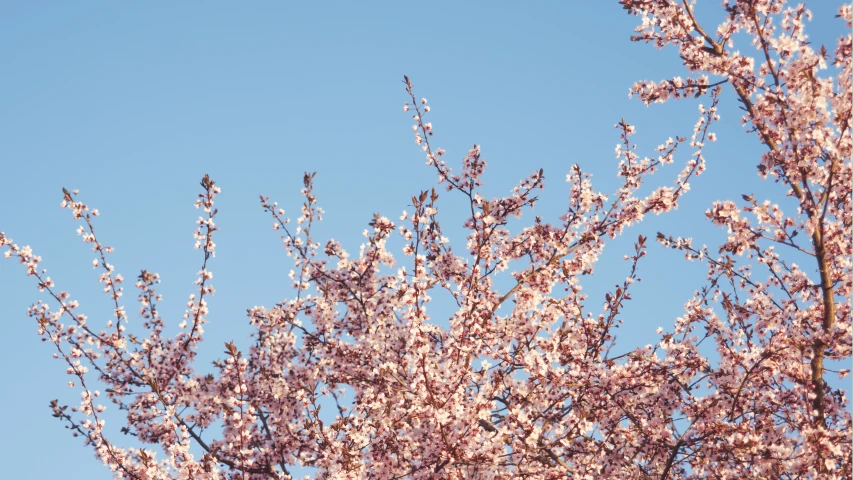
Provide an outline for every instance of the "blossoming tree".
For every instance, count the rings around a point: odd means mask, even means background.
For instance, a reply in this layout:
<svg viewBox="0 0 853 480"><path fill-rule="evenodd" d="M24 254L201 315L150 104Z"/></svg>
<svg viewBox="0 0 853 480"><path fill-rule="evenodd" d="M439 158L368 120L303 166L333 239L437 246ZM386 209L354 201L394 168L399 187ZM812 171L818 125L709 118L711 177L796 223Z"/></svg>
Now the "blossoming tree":
<svg viewBox="0 0 853 480"><path fill-rule="evenodd" d="M311 227L323 216L313 192L313 173L304 176L304 202L294 227L275 202L260 198L293 261L293 296L272 307L247 310L254 333L248 350L229 342L211 374L195 365L213 289L209 264L215 251L217 183L205 174L196 206L202 212L195 235L202 266L177 335L169 338L158 305L158 274L143 270L135 282L144 332L136 329L122 303L124 281L107 259L112 250L94 234L96 211L66 189L62 203L81 224L78 233L92 246L114 317L103 327L90 325L69 294L55 286L32 251L0 233L6 256L19 260L48 298L28 309L44 339L54 344L83 400L73 408L52 401L52 413L88 444L118 479L289 478L295 465L314 467L325 478L851 478L851 419L846 393L828 386L829 366L851 357L851 197L851 35L842 36L833 52L811 47L804 33L805 7L786 8L781 0L725 1L726 18L714 31L699 22L689 1L621 0L626 11L643 19L632 40L675 46L693 78L636 83L631 92L648 104L690 96L707 98L690 138L667 139L652 158L641 157L630 140L634 127L621 120L618 172L622 186L608 196L597 192L579 165L569 168L569 205L557 224L536 217L527 227L512 232L507 223L532 208L545 181L541 169L523 180L505 197L488 199L479 193L485 164L476 145L466 154L458 172L445 163L443 150L432 148L428 101L416 98L410 79L404 80L416 140L448 195L431 188L412 197L411 209L395 222L377 213L358 256L351 256L337 242L316 240ZM753 195L712 205L707 218L727 229L729 239L717 251L660 233L657 240L708 266L708 280L658 345L616 356L609 351L648 239L637 237L626 281L607 294L601 311L590 306L580 288L582 276L592 270L605 244L650 213L660 214L676 208L691 179L704 171L703 144L711 140L719 100L730 93L742 104L744 125L767 148L758 168L761 178L772 177L797 205L792 213ZM108 400L128 414L124 432L135 436L144 449L106 437L100 384ZM438 207L444 203L467 211L465 248L454 247L442 232ZM637 192L659 169L677 161L683 164L674 185L661 184L645 197ZM441 290L455 304L446 329L429 317L431 297ZM750 38L756 58L733 50L734 41ZM851 27L851 7L845 4L838 14ZM395 259L388 245L402 242L402 257ZM807 259L811 265L796 265L789 255ZM819 74L832 66L836 76Z"/></svg>

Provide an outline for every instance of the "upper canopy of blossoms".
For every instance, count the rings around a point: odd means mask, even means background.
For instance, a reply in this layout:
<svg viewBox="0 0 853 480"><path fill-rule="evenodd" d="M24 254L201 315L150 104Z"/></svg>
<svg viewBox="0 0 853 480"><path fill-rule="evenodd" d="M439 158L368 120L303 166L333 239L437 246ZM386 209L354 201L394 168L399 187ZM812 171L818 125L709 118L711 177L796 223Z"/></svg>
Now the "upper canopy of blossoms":
<svg viewBox="0 0 853 480"><path fill-rule="evenodd" d="M841 298L851 293L850 35L842 36L833 55L813 51L802 31L808 11L769 1L726 2L727 19L714 31L702 27L688 2L622 0L628 12L643 17L635 40L676 46L693 78L637 83L631 91L648 104L689 95L704 97L690 136L666 138L651 157L643 157L630 139L636 128L621 119L616 154L620 186L608 195L594 190L590 175L577 164L568 168L568 206L552 224L537 216L523 228L512 232L507 223L534 206L546 173L537 169L501 197L489 199L480 193L486 163L480 146L472 146L454 171L430 142L434 135L427 99L416 97L410 78L404 78L415 141L450 195L440 203L435 187L417 194L397 221L378 213L370 220L360 252L351 255L336 240L317 240L312 231L323 212L314 193L314 173L303 176L303 203L295 223L268 196L259 198L293 263L293 295L271 307L256 306L246 311L254 331L248 347L230 341L212 373L198 373L194 364L207 320L215 246L218 185L205 174L196 206L201 212L194 234L196 248L202 250L201 267L175 337L166 336L156 273L142 270L136 282L142 328L130 334L123 299L123 279L107 259L113 249L101 244L92 224L97 213L65 189L62 204L81 223L78 232L91 247L114 315L101 330L89 323L69 293L58 290L32 251L0 233L7 257L19 260L50 300L30 307L43 339L54 344L82 398L74 408L51 402L52 412L88 443L117 478L290 478L294 465L316 467L320 478L706 478L849 478L851 423L846 393L826 385L824 360L848 360L851 352L851 311ZM745 122L767 148L758 171L779 178L800 209L786 213L775 203L744 194L742 205L726 200L712 204L706 216L727 230L728 239L716 252L660 233L659 241L708 264L709 284L692 298L670 332L660 328L661 342L619 354L610 351L648 245L641 234L627 258L626 276L601 299L590 299L581 289L606 243L646 216L671 211L705 167L704 151L722 94L730 88L745 108ZM128 416L124 432L135 436L146 448L121 447L105 434L101 391ZM440 208L460 208L466 212L464 249L442 232ZM661 182L645 197L637 193L662 167L677 161L683 164L671 185ZM445 329L432 320L429 304L440 291L455 306ZM759 54L754 59L732 50L735 31L750 35ZM811 257L818 274L785 258L786 248ZM699 346L706 338L717 350L711 357ZM831 65L838 71L835 79L818 73ZM850 6L839 11L850 28ZM401 257L393 255L394 242L402 242Z"/></svg>

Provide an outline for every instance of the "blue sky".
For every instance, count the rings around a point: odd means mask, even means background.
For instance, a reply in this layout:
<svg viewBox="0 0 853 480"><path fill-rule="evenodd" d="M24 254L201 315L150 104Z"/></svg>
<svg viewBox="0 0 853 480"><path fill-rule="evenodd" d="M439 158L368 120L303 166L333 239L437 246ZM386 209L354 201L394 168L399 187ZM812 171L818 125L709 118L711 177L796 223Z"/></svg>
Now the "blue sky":
<svg viewBox="0 0 853 480"><path fill-rule="evenodd" d="M177 324L201 261L191 236L197 212L192 207L202 174L209 173L221 187L217 257L211 266L216 289L201 360L219 358L225 340L248 346L245 308L272 304L288 296L289 262L258 203L258 194L269 195L288 211L297 212L303 171L317 171L317 196L327 214L317 233L321 239L333 237L355 253L373 211L395 218L410 204L409 196L433 185L435 176L411 138L411 116L402 112L404 73L413 79L417 94L430 100L436 145L446 149L451 163L477 142L489 164L485 178L485 196L504 194L527 174L544 167L547 186L535 213L556 221L567 202L565 175L574 162L593 175L594 186L608 194L616 186L614 147L619 139L613 125L623 117L637 127L640 154L649 154L668 137L691 135L698 99L648 108L626 96L632 82L685 74L676 53L628 41L638 19L625 15L617 2L324 2L254 2L247 6L224 2L128 3L94 2L0 2L0 91L0 203L0 229L20 244L30 244L61 289L70 291L93 323L103 322L111 312L90 264L93 255L74 233L77 224L59 207L62 187L81 190L82 199L103 213L96 226L102 242L117 248L111 262L130 280L143 268L161 273L164 317ZM111 478L108 472L51 416L47 404L53 397L76 403L78 392L66 389L65 367L51 358L53 349L39 341L34 322L24 314L39 293L18 264L0 262L0 309L6 334L0 360L6 367L0 400L6 426L0 440L0 459L9 478ZM608 246L596 272L584 285L593 298L624 279L630 266L621 260L639 233L652 238L658 230L716 246L724 235L705 221L703 213L712 201L768 191L778 200L780 190L758 180L754 170L762 150L754 136L743 133L734 97L728 91L720 108L719 141L707 148L708 167L676 212L648 220ZM705 268L651 243L619 337L623 349L656 342L655 328L670 325L694 290L703 285ZM838 2L811 2L816 19L809 29L815 42L831 49L844 24L832 18ZM444 193L440 205L452 220L460 198ZM662 170L657 181L670 183L680 167ZM135 290L128 284L124 303L135 313ZM120 414L107 419L116 430L122 425ZM718 1L698 7L715 15Z"/></svg>

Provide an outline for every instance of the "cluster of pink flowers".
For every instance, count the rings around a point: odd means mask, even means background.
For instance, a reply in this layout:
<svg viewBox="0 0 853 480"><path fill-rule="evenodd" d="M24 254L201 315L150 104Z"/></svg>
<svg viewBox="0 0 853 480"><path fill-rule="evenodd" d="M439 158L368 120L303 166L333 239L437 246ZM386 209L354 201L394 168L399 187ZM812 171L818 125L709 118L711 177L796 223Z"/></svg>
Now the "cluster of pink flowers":
<svg viewBox="0 0 853 480"><path fill-rule="evenodd" d="M229 342L214 374L196 374L194 363L208 313L206 297L214 294L208 262L215 256L216 183L205 174L196 207L202 211L193 237L204 258L177 335L165 337L156 272L141 271L136 284L144 334L128 332L121 277L107 259L113 249L100 243L93 222L98 213L65 190L62 206L83 222L77 233L91 246L115 315L101 331L90 325L68 293L57 289L33 252L0 233L6 257L17 259L51 300L30 307L42 337L68 365L69 386L81 389L81 403L70 408L53 400L51 410L91 447L117 478L147 479L290 478L293 465L315 467L320 478L661 478L851 478L851 421L847 392L828 387L826 360L849 362L853 340L849 299L851 292L851 35L842 35L833 54L813 51L804 33L805 7L785 8L782 0L725 1L726 18L713 33L698 23L689 1L621 0L625 10L643 19L633 40L675 46L694 78L638 82L630 91L647 104L690 96L707 98L690 137L667 138L652 157L642 157L630 139L636 128L622 120L617 125L620 188L608 195L593 190L590 175L574 164L567 175L569 199L566 211L554 225L536 217L529 226L512 232L507 223L532 209L546 177L542 170L533 172L502 198L486 199L480 192L486 162L475 144L455 174L429 142L434 133L427 99L416 99L410 78L404 79L415 140L446 190L464 205L467 239L462 252L442 233L437 190L419 192L397 223L376 213L358 255L349 255L337 240L317 241L311 230L323 213L313 192L314 173L303 177L303 205L294 225L268 196L259 198L294 263L292 297L273 306L247 310L254 334L247 350ZM637 237L625 280L607 293L599 312L582 291L581 278L592 271L606 242L646 216L671 211L705 168L703 146L716 138L708 128L718 120L717 103L729 88L744 106L744 123L766 147L759 170L779 180L799 206L794 214L750 195L713 204L707 219L727 229L729 239L715 252L690 240L658 234L660 243L708 265L708 284L697 292L670 330L658 329L662 341L615 356L610 349L647 247L645 236ZM121 447L106 437L98 383L109 401L127 413L126 433L132 433L146 448ZM637 192L656 172L686 156L674 185L659 185L643 198ZM446 329L431 322L429 304L438 292L456 304ZM735 33L751 36L758 58L731 51ZM788 251L815 262L807 268L785 259ZM391 253L388 242L402 240L403 265ZM845 4L838 14L851 27L851 7ZM699 345L706 339L717 347L712 357ZM818 74L831 64L837 71L835 78ZM496 281L503 272L509 271L510 288ZM335 407L333 421L320 410Z"/></svg>

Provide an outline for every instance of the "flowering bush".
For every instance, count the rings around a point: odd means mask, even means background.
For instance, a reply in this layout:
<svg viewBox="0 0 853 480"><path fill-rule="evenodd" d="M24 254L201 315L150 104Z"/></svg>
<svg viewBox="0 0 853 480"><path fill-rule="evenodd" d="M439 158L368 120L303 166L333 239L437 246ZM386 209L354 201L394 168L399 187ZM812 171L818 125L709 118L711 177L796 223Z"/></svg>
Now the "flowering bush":
<svg viewBox="0 0 853 480"><path fill-rule="evenodd" d="M635 128L622 120L617 150L620 187L610 195L599 194L577 164L568 172L569 205L557 224L537 218L515 233L507 223L532 208L544 183L544 171L535 171L503 198L486 199L479 192L486 163L476 145L465 155L458 173L445 164L443 150L432 148L428 101L415 96L411 80L404 78L415 138L438 177L438 189L420 192L396 222L376 214L357 257L332 240L322 243L312 235L312 226L323 217L313 192L314 173L304 175L303 204L294 226L275 202L260 198L293 261L293 297L272 307L247 310L254 331L251 348L242 352L232 341L212 374L199 373L195 361L208 313L206 299L214 293L208 263L215 253L217 183L205 174L196 206L201 212L194 237L203 262L177 336L165 336L155 273L142 270L136 283L144 332L130 333L122 298L124 281L107 259L112 250L95 235L94 220L99 214L66 189L62 203L82 223L77 233L91 246L115 315L103 328L90 325L68 293L58 289L40 266L41 258L0 233L6 256L19 260L50 299L29 308L43 338L54 344L83 400L73 408L52 401L53 414L80 435L118 479L289 478L294 465L315 467L321 478L851 478L851 419L845 392L828 387L826 361L849 361L851 354L851 235L851 35L842 35L833 54L813 50L802 30L809 11L770 0L725 1L727 17L713 33L698 23L689 2L621 0L627 12L643 17L634 40L676 46L693 78L637 83L630 91L648 104L689 96L708 98L689 138L666 139L653 158L641 157L630 140ZM725 90L731 90L745 110L743 122L767 149L758 168L762 177L772 176L799 207L788 214L770 201L744 194L743 203L717 202L707 212L708 219L728 230L728 239L717 251L659 233L658 241L708 265L708 281L657 345L614 356L609 351L648 239L637 237L627 279L608 294L602 312L592 312L580 287L582 275L591 272L606 242L650 214L671 211L705 167L703 149ZM465 248L455 248L442 232L438 203L441 186L467 211ZM102 384L107 398L127 414L125 431L152 448L123 447L104 433L103 405L95 383ZM637 192L661 168L676 161L689 148L674 185L660 185L644 197ZM456 305L445 329L429 318L428 306L436 291L445 291ZM751 39L758 59L731 50L738 34ZM814 265L801 267L785 258L787 251L807 256ZM402 239L402 258L395 259L387 243ZM838 15L851 27L851 7L845 4ZM699 347L706 338L717 347L711 355ZM817 74L831 65L838 71L834 78ZM496 279L509 276L512 286L501 290ZM202 438L202 430L219 432L218 439ZM320 409L336 410L332 421Z"/></svg>

